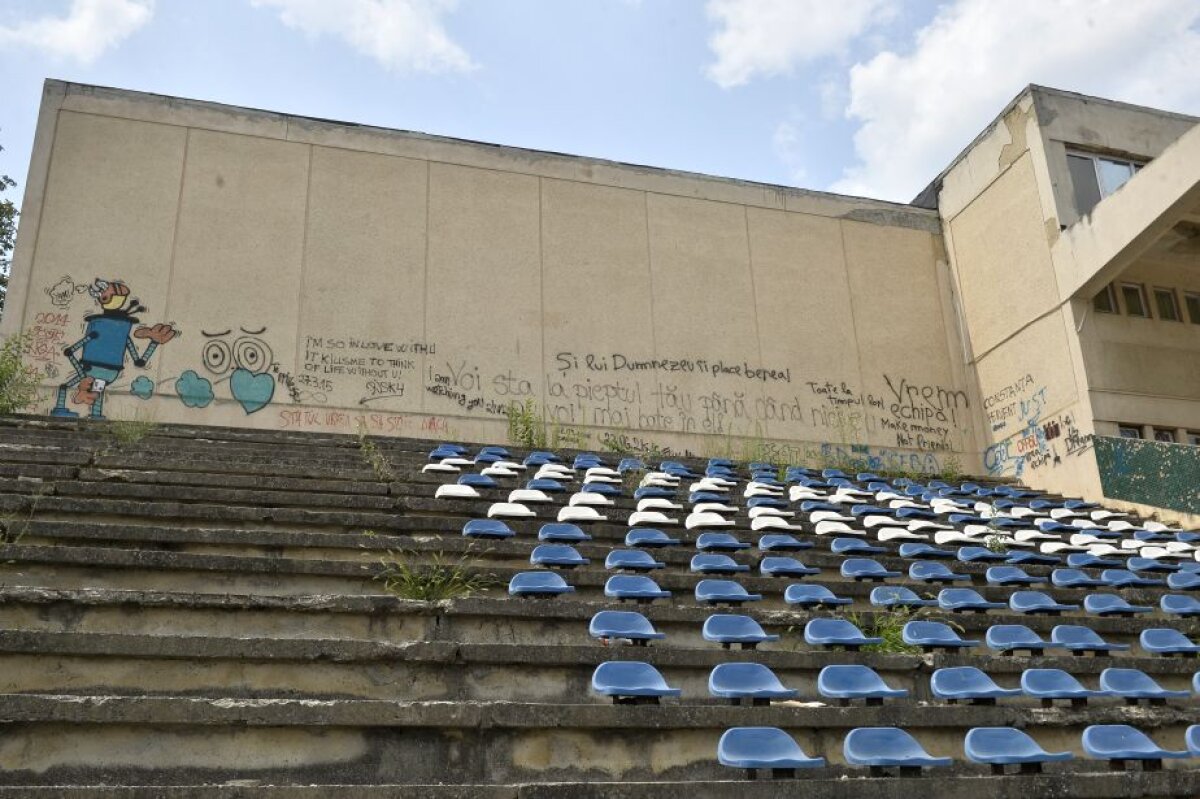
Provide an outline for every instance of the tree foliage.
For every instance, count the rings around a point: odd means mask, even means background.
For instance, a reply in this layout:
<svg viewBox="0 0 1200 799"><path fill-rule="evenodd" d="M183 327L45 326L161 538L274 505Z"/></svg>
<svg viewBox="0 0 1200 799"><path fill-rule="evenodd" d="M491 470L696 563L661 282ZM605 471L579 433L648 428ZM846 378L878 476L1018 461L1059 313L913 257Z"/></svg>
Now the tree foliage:
<svg viewBox="0 0 1200 799"><path fill-rule="evenodd" d="M2 315L7 294L11 262L11 253L14 245L16 229L17 208L11 199L3 196L6 191L13 188L18 184L8 175L0 175L0 315ZM0 146L0 152L4 147Z"/></svg>

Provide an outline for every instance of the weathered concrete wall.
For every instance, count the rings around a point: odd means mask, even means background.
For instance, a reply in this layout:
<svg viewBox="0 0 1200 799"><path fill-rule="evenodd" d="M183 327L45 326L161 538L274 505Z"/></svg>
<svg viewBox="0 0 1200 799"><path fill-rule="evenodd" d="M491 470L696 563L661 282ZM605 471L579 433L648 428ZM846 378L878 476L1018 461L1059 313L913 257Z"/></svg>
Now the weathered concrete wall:
<svg viewBox="0 0 1200 799"><path fill-rule="evenodd" d="M1103 494L1091 446L1092 433L1118 418L1185 428L1200 423L1200 326L1093 314L1089 296L1075 296L1076 286L1089 279L1063 256L1071 234L1060 234L1061 220L1074 221L1072 196L1065 159L1067 145L1151 157L1159 155L1195 121L1186 118L1033 87L1022 95L940 178L939 204L963 319L966 358L978 382L984 467L991 476L1014 476L1040 487L1098 498ZM1186 290L1194 286L1196 272L1179 261L1145 258L1127 272L1129 279ZM1132 181L1159 197L1179 187L1156 184L1154 163Z"/></svg>
<svg viewBox="0 0 1200 799"><path fill-rule="evenodd" d="M85 377L107 379L105 413L166 421L353 432L361 420L371 432L503 440L507 404L533 400L539 413L585 447L635 449L649 442L679 451L714 453L731 447L731 437L774 440L773 457L796 460L818 456L821 442L843 443L872 468L941 469L949 456L962 468L978 468L976 443L937 214L910 207L49 81L46 86L4 331L32 330L51 408L54 388L77 375L63 350L86 335L87 317L101 310L88 291L94 280L123 281L142 305L122 367L107 375L84 368ZM69 385L65 408L87 414L91 397ZM162 339L144 367L137 366L153 338Z"/></svg>

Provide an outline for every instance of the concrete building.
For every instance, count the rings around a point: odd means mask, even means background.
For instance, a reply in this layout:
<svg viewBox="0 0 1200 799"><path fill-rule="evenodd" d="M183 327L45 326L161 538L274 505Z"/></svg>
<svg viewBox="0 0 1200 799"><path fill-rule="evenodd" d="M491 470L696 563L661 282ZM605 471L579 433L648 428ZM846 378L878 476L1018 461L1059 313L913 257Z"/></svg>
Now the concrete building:
<svg viewBox="0 0 1200 799"><path fill-rule="evenodd" d="M512 402L545 421L550 442L596 449L730 454L794 462L842 462L872 470L957 471L1012 477L1063 493L1130 502L1200 525L1200 132L1195 118L1030 86L910 205L891 203L48 80L32 158L2 333L30 331L35 361L46 373L44 411L176 422L503 441Z"/></svg>

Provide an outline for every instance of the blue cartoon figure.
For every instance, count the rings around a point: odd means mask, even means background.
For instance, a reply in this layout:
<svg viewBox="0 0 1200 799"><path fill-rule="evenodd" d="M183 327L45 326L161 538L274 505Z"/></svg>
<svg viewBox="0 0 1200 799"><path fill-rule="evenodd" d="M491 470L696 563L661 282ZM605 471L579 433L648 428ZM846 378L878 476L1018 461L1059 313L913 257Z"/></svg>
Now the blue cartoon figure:
<svg viewBox="0 0 1200 799"><path fill-rule="evenodd" d="M171 324L138 325L139 321L133 314L147 310L136 298L131 298L128 286L120 281L105 281L97 278L87 291L101 308L101 313L85 316L86 327L84 336L64 351L76 374L58 387L56 405L50 412L50 416L78 418L78 413L67 408L68 390L75 388L72 403L89 406L91 419L103 419L104 390L123 373L128 353L136 367L145 369L157 347L180 335ZM145 350L139 353L134 339L148 340Z"/></svg>

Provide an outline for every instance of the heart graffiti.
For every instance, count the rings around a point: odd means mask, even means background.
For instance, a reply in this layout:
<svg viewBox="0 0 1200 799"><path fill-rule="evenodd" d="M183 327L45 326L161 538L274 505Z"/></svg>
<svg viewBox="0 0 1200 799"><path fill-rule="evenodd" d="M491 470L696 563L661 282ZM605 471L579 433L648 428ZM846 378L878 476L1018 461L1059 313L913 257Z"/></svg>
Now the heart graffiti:
<svg viewBox="0 0 1200 799"><path fill-rule="evenodd" d="M233 397L241 406L246 414L252 414L267 406L271 402L275 389L275 380L272 375L265 373L254 373L242 367L234 370L230 378L230 389Z"/></svg>

